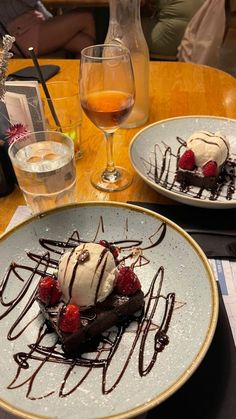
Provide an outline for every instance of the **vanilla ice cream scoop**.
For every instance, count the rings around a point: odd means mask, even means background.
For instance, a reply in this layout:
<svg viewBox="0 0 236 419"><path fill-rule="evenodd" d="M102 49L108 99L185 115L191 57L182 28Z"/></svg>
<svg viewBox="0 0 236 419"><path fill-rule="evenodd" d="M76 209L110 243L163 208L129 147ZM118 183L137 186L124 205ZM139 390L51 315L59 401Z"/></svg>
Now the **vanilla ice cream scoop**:
<svg viewBox="0 0 236 419"><path fill-rule="evenodd" d="M195 156L196 167L203 167L207 162L211 161L215 161L219 167L225 162L229 155L229 143L225 136L221 135L219 132L213 133L206 131L200 131L191 135L187 141L187 148L192 150Z"/></svg>
<svg viewBox="0 0 236 419"><path fill-rule="evenodd" d="M103 301L112 291L115 285L116 271L116 264L113 256L109 249L99 244L93 243L85 243L75 247L72 251L64 253L59 262L58 279L61 285L63 297L64 301L76 304L82 307L87 307Z"/></svg>

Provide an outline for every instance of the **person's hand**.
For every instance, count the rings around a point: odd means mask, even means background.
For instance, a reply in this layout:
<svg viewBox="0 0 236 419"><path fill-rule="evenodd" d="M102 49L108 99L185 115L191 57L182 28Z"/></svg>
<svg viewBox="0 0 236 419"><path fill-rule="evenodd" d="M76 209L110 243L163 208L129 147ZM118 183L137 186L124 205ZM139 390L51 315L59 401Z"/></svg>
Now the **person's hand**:
<svg viewBox="0 0 236 419"><path fill-rule="evenodd" d="M47 20L46 19L43 13L37 10L34 10L34 14L35 14L37 18L43 21Z"/></svg>

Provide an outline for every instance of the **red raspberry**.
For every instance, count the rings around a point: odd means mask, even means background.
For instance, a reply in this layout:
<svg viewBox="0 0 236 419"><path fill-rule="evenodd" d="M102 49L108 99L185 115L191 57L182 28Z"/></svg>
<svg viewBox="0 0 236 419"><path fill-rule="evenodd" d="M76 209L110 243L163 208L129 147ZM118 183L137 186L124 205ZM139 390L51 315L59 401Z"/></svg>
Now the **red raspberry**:
<svg viewBox="0 0 236 419"><path fill-rule="evenodd" d="M116 290L119 294L126 295L131 295L135 293L136 291L141 289L141 285L139 280L137 276L131 267L121 267L118 272L116 282Z"/></svg>
<svg viewBox="0 0 236 419"><path fill-rule="evenodd" d="M206 177L210 177L218 175L217 174L217 163L214 161L210 161L206 163L202 168L203 175Z"/></svg>
<svg viewBox="0 0 236 419"><path fill-rule="evenodd" d="M57 280L49 276L45 276L40 279L38 287L38 294L39 298L44 304L49 305L54 305L59 301L62 294L60 284Z"/></svg>
<svg viewBox="0 0 236 419"><path fill-rule="evenodd" d="M67 333L73 333L79 330L80 326L80 313L79 306L75 304L69 304L65 306L64 307L60 314L59 323L59 327L62 332Z"/></svg>
<svg viewBox="0 0 236 419"><path fill-rule="evenodd" d="M185 151L183 155L179 158L178 165L181 169L188 170L193 170L195 166L195 158L194 154L192 150L189 149Z"/></svg>

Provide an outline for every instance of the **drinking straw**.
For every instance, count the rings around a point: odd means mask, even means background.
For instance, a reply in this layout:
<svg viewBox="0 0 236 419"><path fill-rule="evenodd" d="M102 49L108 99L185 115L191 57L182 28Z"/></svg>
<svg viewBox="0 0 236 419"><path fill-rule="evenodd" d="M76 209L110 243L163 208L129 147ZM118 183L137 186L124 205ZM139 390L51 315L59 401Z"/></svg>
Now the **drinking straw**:
<svg viewBox="0 0 236 419"><path fill-rule="evenodd" d="M55 110L53 104L52 100L45 81L39 64L33 47L29 47L28 50L31 57L33 61L35 67L38 73L39 78L43 88L45 95L47 99L52 116L55 122L57 127L59 127L59 128L62 133L62 129Z"/></svg>

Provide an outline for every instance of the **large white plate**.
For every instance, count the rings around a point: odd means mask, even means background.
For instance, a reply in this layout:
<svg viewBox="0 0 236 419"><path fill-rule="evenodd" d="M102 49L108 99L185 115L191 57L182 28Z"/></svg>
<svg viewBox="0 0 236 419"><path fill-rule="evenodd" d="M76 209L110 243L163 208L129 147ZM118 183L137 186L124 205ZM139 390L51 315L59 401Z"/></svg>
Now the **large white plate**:
<svg viewBox="0 0 236 419"><path fill-rule="evenodd" d="M188 116L186 117L179 117L163 120L145 127L135 135L130 145L130 158L134 168L143 179L149 185L160 193L174 200L187 204L201 207L212 208L223 208L236 207L236 180L235 178L234 192L230 200L226 198L227 194L227 185L222 189L217 199L212 199L210 191L205 190L199 195L200 188L191 186L187 192L181 192L179 183L175 181L176 167L176 158L177 150L180 145L177 140L177 136L186 141L189 136L193 133L200 130L207 130L213 132L219 131L229 139L232 155L233 153L236 161L236 120L217 117L201 116ZM161 177L161 181L155 182L155 167L159 175L162 170L163 161L166 150L166 165ZM172 154L170 157L170 149Z"/></svg>
<svg viewBox="0 0 236 419"><path fill-rule="evenodd" d="M171 221L150 211L129 205L114 203L94 203L75 205L54 210L25 222L4 235L0 238L0 266L1 290L0 319L1 337L0 378L1 406L25 419L46 418L68 419L129 418L148 410L165 400L186 382L201 362L211 342L215 330L218 313L218 297L215 279L204 254L195 242L184 231ZM75 230L78 230L80 239L87 241L97 241L103 239L118 243L121 247L123 255L130 253L126 245L144 248L140 266L136 265L135 270L141 280L144 293L148 292L152 281L158 271L163 271L157 277L152 297L146 295L146 308L149 300L150 306L143 323L139 337L134 345L137 334L137 323L133 322L123 335L105 374L101 368L92 368L90 372L88 367L73 366L73 361L63 358L60 347L57 354L52 349L56 337L54 333L49 334L35 347L43 321L36 301L32 299L40 276L37 272L45 269L43 262L36 268L37 262L29 258L28 252L43 256L45 251L38 241L43 238L66 242ZM144 369L148 367L154 354L155 336L157 337L162 329L161 341L156 340L157 349L164 343L163 350L159 352L149 373L143 376L139 376L139 360L144 362ZM102 381L106 390L110 389L118 379L117 386L107 394L103 394ZM50 259L58 260L59 254L50 250ZM106 360L111 353L107 351L102 353L101 358ZM170 302L175 293L175 302L173 308L166 300ZM118 329L114 329L111 337L115 338ZM10 265L12 266L11 274L6 276ZM13 263L23 266L15 271L16 266ZM57 251L62 248L49 245ZM151 323L147 323L152 313L153 317ZM46 262L46 272L51 271ZM149 331L145 340L146 326ZM126 361L131 357L126 367ZM31 271L35 267L34 275ZM78 384L82 378L82 385Z"/></svg>

